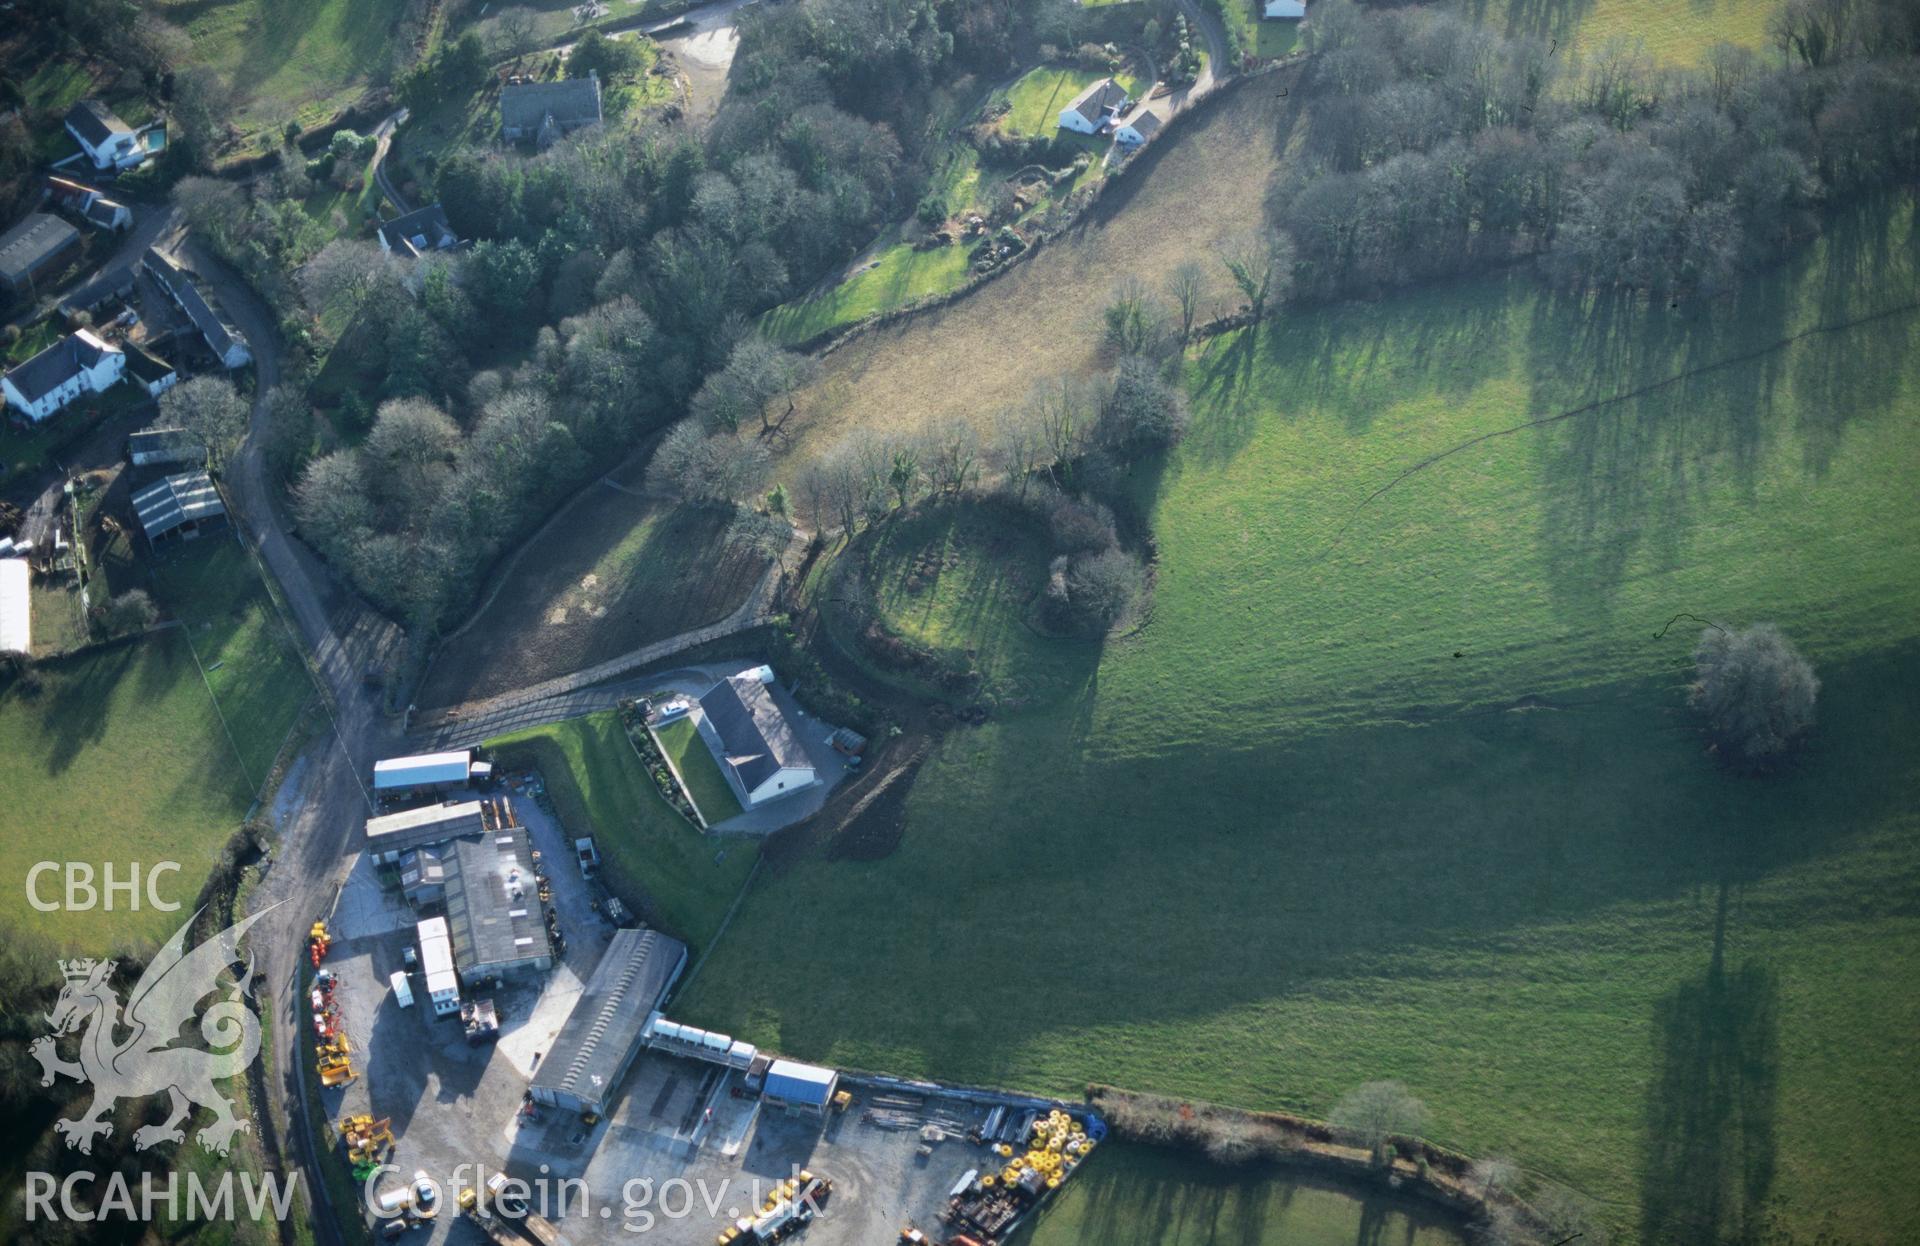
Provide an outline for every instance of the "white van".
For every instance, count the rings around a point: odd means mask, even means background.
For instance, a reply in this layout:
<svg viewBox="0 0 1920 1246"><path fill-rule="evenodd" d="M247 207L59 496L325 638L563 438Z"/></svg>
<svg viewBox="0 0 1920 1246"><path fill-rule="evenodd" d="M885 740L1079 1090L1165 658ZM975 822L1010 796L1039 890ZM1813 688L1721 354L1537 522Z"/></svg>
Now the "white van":
<svg viewBox="0 0 1920 1246"><path fill-rule="evenodd" d="M390 987L401 1008L411 1007L414 1001L410 983L405 972L396 970L390 977Z"/></svg>

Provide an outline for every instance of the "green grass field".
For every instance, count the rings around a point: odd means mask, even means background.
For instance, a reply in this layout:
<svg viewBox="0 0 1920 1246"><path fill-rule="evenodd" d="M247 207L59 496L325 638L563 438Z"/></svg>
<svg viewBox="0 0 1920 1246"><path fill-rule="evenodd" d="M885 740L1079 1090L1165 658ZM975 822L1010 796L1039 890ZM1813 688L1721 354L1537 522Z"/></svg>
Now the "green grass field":
<svg viewBox="0 0 1920 1246"><path fill-rule="evenodd" d="M395 27L409 7L401 0L160 0L159 15L179 24L192 39L194 60L212 66L229 79L241 102L235 119L243 130L259 125L279 126L292 119L312 128L348 104L370 83L386 81L396 65Z"/></svg>
<svg viewBox="0 0 1920 1246"><path fill-rule="evenodd" d="M701 738L692 718L681 718L655 731L656 739L682 778L695 805L710 826L740 814L742 810L711 752Z"/></svg>
<svg viewBox="0 0 1920 1246"><path fill-rule="evenodd" d="M1920 1201L1900 1159L1919 1133L1902 1105L1920 1043L1920 819L1913 733L1920 697L1920 525L1911 489L1920 443L1913 207L1904 203L1854 213L1796 262L1720 301L1676 308L1557 298L1522 277L1461 283L1289 319L1215 343L1189 363L1194 429L1174 461L1136 478L1159 545L1159 589L1147 628L1084 659L1069 692L1049 706L946 736L916 779L901 849L878 863L802 861L762 885L681 1007L684 1018L807 1058L1073 1094L1089 1080L1319 1114L1354 1083L1396 1076L1430 1102L1435 1138L1474 1152L1501 1151L1597 1200L1623 1240L1722 1241L1775 1226L1805 1238L1896 1242L1920 1222ZM1698 625L1678 615L1780 623L1824 678L1821 725L1795 769L1761 782L1727 775L1705 755L1682 688ZM806 967L819 989L774 1000L750 989L769 972ZM898 904L927 896L906 924Z"/></svg>
<svg viewBox="0 0 1920 1246"><path fill-rule="evenodd" d="M1028 1246L1092 1246L1096 1244L1149 1242L1162 1246L1342 1246L1368 1242L1406 1246L1457 1246L1465 1240L1448 1218L1422 1202L1375 1188L1326 1183L1272 1170L1231 1171L1182 1154L1109 1143L1072 1176L1023 1242Z"/></svg>
<svg viewBox="0 0 1920 1246"><path fill-rule="evenodd" d="M139 640L37 666L38 692L15 680L0 696L0 874L17 880L43 858L115 864L176 860L185 867L170 885L170 900L191 904L209 866L240 823L312 688L243 552L220 535L169 551L150 585L154 598L186 625ZM139 912L32 912L18 887L0 913L0 924L101 955L110 947L142 948L174 931L181 915L142 908Z"/></svg>
<svg viewBox="0 0 1920 1246"><path fill-rule="evenodd" d="M608 879L618 895L643 904L642 915L699 949L708 943L752 867L757 845L702 836L659 797L614 712L608 711L487 741L509 766L528 763L539 766L569 835L594 835Z"/></svg>
<svg viewBox="0 0 1920 1246"><path fill-rule="evenodd" d="M1588 51L1613 36L1642 39L1654 57L1672 64L1693 64L1715 43L1727 42L1756 47L1764 45L1767 21L1780 6L1772 0L1685 0L1679 4L1661 0L1569 0L1563 3L1541 3L1537 0L1452 0L1458 7L1493 28L1507 34L1533 34L1556 40L1561 51Z"/></svg>
<svg viewBox="0 0 1920 1246"><path fill-rule="evenodd" d="M822 293L774 307L760 321L768 336L784 344L800 343L828 331L844 328L920 298L957 288L969 274L968 247L958 244L917 252L910 243L900 242L880 253L873 265Z"/></svg>

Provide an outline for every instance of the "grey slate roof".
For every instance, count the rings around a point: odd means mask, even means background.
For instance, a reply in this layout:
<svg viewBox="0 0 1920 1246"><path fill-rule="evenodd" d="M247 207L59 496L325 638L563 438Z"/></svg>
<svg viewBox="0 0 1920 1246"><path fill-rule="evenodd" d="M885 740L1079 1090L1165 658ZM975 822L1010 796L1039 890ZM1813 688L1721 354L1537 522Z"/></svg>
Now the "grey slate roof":
<svg viewBox="0 0 1920 1246"><path fill-rule="evenodd" d="M567 1094L585 1102L591 1110L601 1110L613 1095L618 1077L641 1041L647 1021L681 971L687 956L686 945L657 931L642 928L618 930L533 1079L533 1087Z"/></svg>
<svg viewBox="0 0 1920 1246"><path fill-rule="evenodd" d="M206 453L204 447L184 430L176 428L158 428L137 431L129 435L127 451L130 458L137 455L158 456L158 461L203 463ZM141 352L129 357L129 369L133 371L136 358L151 360L165 369L165 363ZM142 376L141 379L158 379Z"/></svg>
<svg viewBox="0 0 1920 1246"><path fill-rule="evenodd" d="M137 517L151 542L185 523L224 515L224 505L205 470L169 476L133 494L132 503Z"/></svg>
<svg viewBox="0 0 1920 1246"><path fill-rule="evenodd" d="M414 255L453 247L459 241L440 204L435 203L398 217L380 226L380 232L390 249L399 254Z"/></svg>
<svg viewBox="0 0 1920 1246"><path fill-rule="evenodd" d="M129 343L125 349L127 371L145 385L162 379L176 371L170 363L136 344ZM130 453L135 449L136 439L159 434L168 439L183 438L192 452L179 457L176 461L202 463L205 458L205 449L176 428L133 433L130 437ZM172 440L157 440L140 444L145 446L144 452L150 453L171 448Z"/></svg>
<svg viewBox="0 0 1920 1246"><path fill-rule="evenodd" d="M1144 139L1150 139L1161 128L1163 121L1159 114L1148 109L1143 106L1128 118L1124 119L1123 124L1129 125Z"/></svg>
<svg viewBox="0 0 1920 1246"><path fill-rule="evenodd" d="M101 341L90 332L82 331L71 334L49 346L7 372L6 376L27 401L34 402L73 378L83 369L97 365L102 357L110 352Z"/></svg>
<svg viewBox="0 0 1920 1246"><path fill-rule="evenodd" d="M51 214L35 212L30 214L0 237L0 277L17 285L45 265L62 250L78 243L79 233L71 224Z"/></svg>
<svg viewBox="0 0 1920 1246"><path fill-rule="evenodd" d="M156 249L149 248L145 256L146 267L165 287L193 323L216 356L223 359L234 342L234 336L200 291L197 285L185 271L169 257Z"/></svg>
<svg viewBox="0 0 1920 1246"><path fill-rule="evenodd" d="M1111 78L1106 78L1089 86L1067 106L1091 122L1099 122L1109 110L1119 108L1128 99L1126 90Z"/></svg>
<svg viewBox="0 0 1920 1246"><path fill-rule="evenodd" d="M64 119L91 144L98 147L117 134L131 134L133 129L109 108L98 100L86 99L75 104Z"/></svg>
<svg viewBox="0 0 1920 1246"><path fill-rule="evenodd" d="M562 130L599 122L602 118L600 84L594 77L541 83L508 84L501 89L500 108L503 129L529 132L538 130L549 115Z"/></svg>
<svg viewBox="0 0 1920 1246"><path fill-rule="evenodd" d="M116 202L96 195L88 203L82 214L90 221L104 228L112 228L115 222L115 217L123 206Z"/></svg>
<svg viewBox="0 0 1920 1246"><path fill-rule="evenodd" d="M703 712L724 745L722 764L733 770L748 793L785 766L812 768L811 760L769 685L750 675L736 675L717 684L699 699Z"/></svg>
<svg viewBox="0 0 1920 1246"><path fill-rule="evenodd" d="M519 961L538 961L550 958L552 951L542 917L527 830L515 826L453 841L442 852L444 901L456 968L464 977L478 969L490 973Z"/></svg>

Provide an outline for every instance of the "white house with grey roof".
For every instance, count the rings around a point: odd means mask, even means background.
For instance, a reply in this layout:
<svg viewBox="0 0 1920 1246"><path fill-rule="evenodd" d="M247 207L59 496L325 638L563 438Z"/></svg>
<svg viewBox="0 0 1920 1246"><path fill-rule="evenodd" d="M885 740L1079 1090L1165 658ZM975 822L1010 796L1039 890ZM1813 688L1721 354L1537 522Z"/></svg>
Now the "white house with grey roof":
<svg viewBox="0 0 1920 1246"><path fill-rule="evenodd" d="M83 395L100 393L119 381L127 370L124 351L83 328L48 347L0 376L0 392L4 393L5 403L33 423L44 421Z"/></svg>
<svg viewBox="0 0 1920 1246"><path fill-rule="evenodd" d="M134 130L101 101L89 99L76 103L65 117L65 127L79 143L97 170L124 169L138 165L146 156Z"/></svg>
<svg viewBox="0 0 1920 1246"><path fill-rule="evenodd" d="M150 248L143 257L143 266L194 325L210 350L223 367L230 369L242 367L252 360L244 337L227 323L208 301L190 274L164 252Z"/></svg>
<svg viewBox="0 0 1920 1246"><path fill-rule="evenodd" d="M1156 135L1164 124L1165 119L1158 113L1143 103L1116 124L1114 131L1115 142L1126 148L1135 148L1144 144Z"/></svg>
<svg viewBox="0 0 1920 1246"><path fill-rule="evenodd" d="M819 780L813 761L791 720L797 711L789 696L775 684L772 668L764 666L722 680L700 698L703 722L701 733L743 806L750 808L816 785Z"/></svg>
<svg viewBox="0 0 1920 1246"><path fill-rule="evenodd" d="M1128 108L1132 101L1126 89L1109 76L1092 83L1071 101L1059 114L1059 128L1079 133L1094 135L1105 133Z"/></svg>

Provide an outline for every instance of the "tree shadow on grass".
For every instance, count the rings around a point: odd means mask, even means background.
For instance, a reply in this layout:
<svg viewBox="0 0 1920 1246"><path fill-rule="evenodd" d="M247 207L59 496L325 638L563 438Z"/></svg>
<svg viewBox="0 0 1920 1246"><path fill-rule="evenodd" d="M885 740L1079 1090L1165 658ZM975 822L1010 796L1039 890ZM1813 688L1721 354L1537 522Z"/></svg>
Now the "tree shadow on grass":
<svg viewBox="0 0 1920 1246"><path fill-rule="evenodd" d="M1723 962L1728 887L1721 885L1711 958L1705 972L1655 1003L1656 1072L1648 1091L1642 1157L1642 1240L1649 1243L1704 1244L1752 1240L1776 1169L1775 1118L1779 1084L1779 986L1774 972L1762 963L1749 961L1729 973Z"/></svg>

